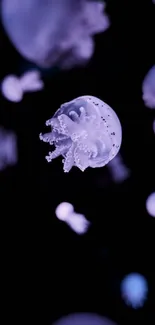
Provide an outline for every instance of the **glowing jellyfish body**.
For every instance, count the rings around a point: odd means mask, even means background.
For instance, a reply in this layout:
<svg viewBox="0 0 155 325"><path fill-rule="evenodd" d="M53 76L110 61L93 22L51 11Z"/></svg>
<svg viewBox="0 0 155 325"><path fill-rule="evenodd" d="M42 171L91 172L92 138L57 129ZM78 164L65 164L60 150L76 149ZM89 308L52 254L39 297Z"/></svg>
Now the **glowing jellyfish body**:
<svg viewBox="0 0 155 325"><path fill-rule="evenodd" d="M83 171L88 167L96 168L104 166L116 156L120 148L122 137L122 131L120 122L116 114L111 108L101 100L92 96L82 96L62 105L56 112L52 118L46 122L46 126L51 126L51 132L44 135L40 134L40 139L45 142L49 142L51 145L55 144L55 150L49 154L46 158L48 162L50 162L57 157L61 155L64 157L63 161L64 165L63 168L65 172L69 172L74 165Z"/></svg>
<svg viewBox="0 0 155 325"><path fill-rule="evenodd" d="M155 217L155 192L153 192L153 193L149 195L146 201L146 208L148 213L153 217Z"/></svg>
<svg viewBox="0 0 155 325"><path fill-rule="evenodd" d="M43 89L44 85L42 81L40 79L40 75L39 71L27 71L27 72L23 74L20 78L13 75L10 75L6 76L2 82L1 86L1 90L4 97L10 101L15 102L20 102L23 98L24 93L27 92L39 91Z"/></svg>
<svg viewBox="0 0 155 325"><path fill-rule="evenodd" d="M86 233L89 227L90 223L85 217L84 215L76 213L74 210L74 209L73 205L67 202L61 202L57 207L55 211L55 213L58 219L67 223L70 228L79 235Z"/></svg>
<svg viewBox="0 0 155 325"><path fill-rule="evenodd" d="M74 313L76 314L71 314L67 316L65 316L60 319L53 324L54 325L116 325L114 322L102 316L96 314L90 313Z"/></svg>
<svg viewBox="0 0 155 325"><path fill-rule="evenodd" d="M142 85L142 89L143 95L142 97L146 106L152 109L155 108L155 66L153 66L149 71L145 77Z"/></svg>
<svg viewBox="0 0 155 325"><path fill-rule="evenodd" d="M140 274L136 273L131 273L124 278L121 284L121 290L122 296L126 304L130 305L134 308L136 309L137 308L142 307L147 297L148 289L148 285L146 280L145 277Z"/></svg>
<svg viewBox="0 0 155 325"><path fill-rule="evenodd" d="M153 122L153 130L155 134L155 119Z"/></svg>
<svg viewBox="0 0 155 325"><path fill-rule="evenodd" d="M131 173L129 169L128 169L124 163L122 158L120 154L119 154L112 160L111 160L108 166L112 175L112 179L117 183L125 181L129 177Z"/></svg>
<svg viewBox="0 0 155 325"><path fill-rule="evenodd" d="M68 216L74 212L74 208L73 205L67 202L63 202L59 204L56 209L55 212L56 215L59 220L63 221L67 220Z"/></svg>
<svg viewBox="0 0 155 325"><path fill-rule="evenodd" d="M12 132L4 130L6 129L0 128L0 171L1 171L8 167L16 164L18 159L17 144L17 140L16 135Z"/></svg>
<svg viewBox="0 0 155 325"><path fill-rule="evenodd" d="M35 0L2 0L1 9L2 22L6 32L12 42L18 51L27 59L42 67L48 68L56 65L62 68L69 68L75 65L83 63L90 59L94 51L94 44L93 35L102 32L108 28L110 24L107 16L105 13L105 6L102 2L82 0L53 0L49 1Z"/></svg>

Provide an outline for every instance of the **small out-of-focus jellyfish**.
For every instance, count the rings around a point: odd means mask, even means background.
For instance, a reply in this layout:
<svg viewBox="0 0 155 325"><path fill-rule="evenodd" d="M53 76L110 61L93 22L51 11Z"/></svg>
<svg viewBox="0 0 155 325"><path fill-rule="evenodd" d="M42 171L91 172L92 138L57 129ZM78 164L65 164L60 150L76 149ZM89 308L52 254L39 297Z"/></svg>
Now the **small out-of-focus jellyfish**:
<svg viewBox="0 0 155 325"><path fill-rule="evenodd" d="M53 325L116 325L113 321L97 314L91 313L75 313L63 317L54 323Z"/></svg>
<svg viewBox="0 0 155 325"><path fill-rule="evenodd" d="M40 134L40 139L53 145L55 145L55 150L49 154L46 158L48 162L49 162L61 155L64 157L63 161L64 165L63 168L65 172L69 172L73 166L77 166L82 172L88 167L96 168L104 166L116 156L120 148L122 137L122 131L120 122L115 112L108 105L98 98L91 96L82 96L64 104L59 108L51 119L46 122L46 125L51 127L51 132L44 134L45 135Z"/></svg>
<svg viewBox="0 0 155 325"><path fill-rule="evenodd" d="M153 193L149 195L146 201L146 207L148 214L152 216L153 217L155 217L155 192L153 192Z"/></svg>
<svg viewBox="0 0 155 325"><path fill-rule="evenodd" d="M55 213L58 219L62 221L66 221L69 215L73 213L74 212L74 208L72 204L67 202L64 202L60 203L57 207L55 211Z"/></svg>
<svg viewBox="0 0 155 325"><path fill-rule="evenodd" d="M55 213L58 219L67 223L71 229L77 233L77 234L81 235L87 232L88 228L89 228L90 222L87 220L86 219L84 215L76 213L74 210L74 209L73 205L67 202L61 202L57 207L55 211Z"/></svg>
<svg viewBox="0 0 155 325"><path fill-rule="evenodd" d="M153 122L153 130L155 134L155 119Z"/></svg>
<svg viewBox="0 0 155 325"><path fill-rule="evenodd" d="M39 91L43 89L44 85L42 81L41 79L40 81L40 75L39 71L35 70L37 71L29 71L23 74L20 78L13 75L10 75L6 76L2 82L1 87L2 94L10 101L15 102L20 102L23 98L24 92L28 92Z"/></svg>
<svg viewBox="0 0 155 325"><path fill-rule="evenodd" d="M17 144L17 140L16 136L13 132L7 131L2 128L0 128L0 172L9 166L14 165L16 164L18 159Z"/></svg>
<svg viewBox="0 0 155 325"><path fill-rule="evenodd" d="M94 44L93 35L104 31L109 27L110 23L105 11L105 4L101 2L84 0L53 0L49 1L35 0L3 0L1 6L1 11L2 21L5 31L16 48L25 58L41 67L49 68L55 65L61 68L70 68L75 65L83 64L89 60L93 54L94 50Z"/></svg>
<svg viewBox="0 0 155 325"><path fill-rule="evenodd" d="M109 162L108 167L109 168L112 175L113 180L117 183L122 182L128 178L130 178L129 177L131 173L130 171L125 165L120 154L118 154L114 159Z"/></svg>
<svg viewBox="0 0 155 325"><path fill-rule="evenodd" d="M146 106L152 109L155 108L155 64L149 71L146 75L143 82L142 87L142 93L143 93L142 97Z"/></svg>
<svg viewBox="0 0 155 325"><path fill-rule="evenodd" d="M148 284L145 278L145 277L140 274L136 273L132 273L128 275L122 280L121 287L121 291L122 297L127 305L130 305L131 307L136 309L141 307L143 306L146 299L147 299L148 289Z"/></svg>

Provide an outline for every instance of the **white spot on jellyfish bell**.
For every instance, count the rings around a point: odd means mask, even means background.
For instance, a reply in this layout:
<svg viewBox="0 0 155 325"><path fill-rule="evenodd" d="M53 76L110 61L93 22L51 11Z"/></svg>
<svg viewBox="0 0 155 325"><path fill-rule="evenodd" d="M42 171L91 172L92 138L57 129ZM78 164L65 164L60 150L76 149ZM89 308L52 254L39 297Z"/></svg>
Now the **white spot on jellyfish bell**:
<svg viewBox="0 0 155 325"><path fill-rule="evenodd" d="M53 325L117 325L112 321L102 316L92 313L75 313L63 317L54 323Z"/></svg>
<svg viewBox="0 0 155 325"><path fill-rule="evenodd" d="M122 131L120 122L116 114L113 109L101 100L93 96L82 96L64 104L59 108L51 119L46 122L46 126L51 126L51 132L44 134L45 135L40 134L40 140L47 142L55 146L55 150L49 154L46 158L48 162L50 162L57 157L61 155L65 158L63 159L64 167L64 172L69 172L74 165L82 171L89 167L95 168L104 166L116 156L120 148L122 139Z"/></svg>
<svg viewBox="0 0 155 325"><path fill-rule="evenodd" d="M126 304L130 305L134 308L136 309L137 308L142 307L147 297L148 289L148 285L146 280L145 277L140 274L136 273L131 273L124 278L121 284L121 290L122 296Z"/></svg>

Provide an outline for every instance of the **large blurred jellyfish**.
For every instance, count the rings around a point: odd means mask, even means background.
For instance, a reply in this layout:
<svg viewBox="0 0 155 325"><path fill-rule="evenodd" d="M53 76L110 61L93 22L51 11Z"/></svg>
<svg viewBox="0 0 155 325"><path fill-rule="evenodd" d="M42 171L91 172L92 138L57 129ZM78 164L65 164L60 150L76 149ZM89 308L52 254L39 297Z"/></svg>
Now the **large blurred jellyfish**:
<svg viewBox="0 0 155 325"><path fill-rule="evenodd" d="M67 223L70 228L79 235L82 235L86 233L90 225L90 222L86 219L84 215L76 213L74 210L74 209L73 205L67 202L61 202L57 207L55 211L55 213L58 219Z"/></svg>
<svg viewBox="0 0 155 325"><path fill-rule="evenodd" d="M101 100L92 96L82 96L62 105L56 112L52 118L46 122L46 125L51 127L51 132L44 134L45 135L40 134L40 139L45 142L49 142L50 144L55 146L55 150L49 154L46 158L48 162L49 162L61 155L64 157L63 161L64 167L63 165L64 172L69 172L74 165L82 171L89 167L95 168L104 166L116 156L120 148L122 139L122 131L120 122L115 112L106 104Z"/></svg>
<svg viewBox="0 0 155 325"><path fill-rule="evenodd" d="M105 3L86 0L31 0L2 0L1 11L3 26L13 44L20 53L22 55L27 59L42 67L48 68L56 65L62 68L70 68L75 65L83 63L90 59L94 51L94 46L93 35L105 31L110 25L109 20L105 12Z"/></svg>
<svg viewBox="0 0 155 325"><path fill-rule="evenodd" d="M136 309L141 307L143 306L146 299L147 299L148 289L148 284L145 278L145 277L140 274L136 273L131 273L124 278L121 284L121 291L122 297L127 305L130 305L131 307Z"/></svg>
<svg viewBox="0 0 155 325"><path fill-rule="evenodd" d="M12 132L6 130L0 127L0 171L2 171L9 166L15 165L17 163L18 157L17 144L17 140L16 135Z"/></svg>
<svg viewBox="0 0 155 325"><path fill-rule="evenodd" d="M142 86L142 93L143 93L142 97L146 106L152 109L155 108L155 64L148 72L145 77Z"/></svg>
<svg viewBox="0 0 155 325"><path fill-rule="evenodd" d="M148 197L146 201L146 207L148 214L149 214L153 217L155 217L155 192L151 193Z"/></svg>
<svg viewBox="0 0 155 325"><path fill-rule="evenodd" d="M62 318L55 322L54 323L53 325L116 325L114 322L102 316L96 315L98 314L88 313L74 313L76 314L71 314L67 316L62 317Z"/></svg>
<svg viewBox="0 0 155 325"><path fill-rule="evenodd" d="M1 84L1 91L4 97L10 101L15 102L20 102L23 98L24 93L26 92L30 92L39 91L43 89L44 85L41 79L40 80L41 77L39 71L35 70L31 71L28 71L23 74L20 78L15 76L16 75L9 75L4 78Z"/></svg>

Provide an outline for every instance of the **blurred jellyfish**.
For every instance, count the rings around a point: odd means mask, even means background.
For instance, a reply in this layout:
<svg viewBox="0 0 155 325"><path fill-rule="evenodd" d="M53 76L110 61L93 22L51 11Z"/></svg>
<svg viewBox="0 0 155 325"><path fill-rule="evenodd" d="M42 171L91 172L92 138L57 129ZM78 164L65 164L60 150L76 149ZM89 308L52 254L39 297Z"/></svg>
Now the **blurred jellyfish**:
<svg viewBox="0 0 155 325"><path fill-rule="evenodd" d="M17 139L15 134L11 132L7 131L2 128L0 128L0 171L4 170L7 167L16 164L18 159L17 146Z"/></svg>
<svg viewBox="0 0 155 325"><path fill-rule="evenodd" d="M46 158L48 162L49 162L61 155L64 157L63 161L64 167L63 165L64 172L69 172L74 165L83 171L88 167L96 168L105 166L111 160L116 156L120 148L122 137L122 131L120 122L115 112L111 108L101 100L92 96L82 96L62 105L56 112L52 118L46 122L46 126L51 126L51 132L44 134L45 135L40 134L40 139L45 142L49 142L51 145L55 144L55 150L49 154Z"/></svg>
<svg viewBox="0 0 155 325"><path fill-rule="evenodd" d="M94 51L94 46L93 35L104 31L110 26L109 19L105 13L105 4L101 2L82 0L43 0L3 0L1 5L2 21L4 28L13 44L20 53L22 55L27 59L42 67L48 68L56 65L62 68L70 68L75 65L83 63L90 59Z"/></svg>
<svg viewBox="0 0 155 325"><path fill-rule="evenodd" d="M153 192L153 193L149 195L146 201L146 207L148 214L149 214L153 217L155 217L155 192Z"/></svg>
<svg viewBox="0 0 155 325"><path fill-rule="evenodd" d="M112 175L113 180L117 183L122 182L128 178L128 176L129 178L131 173L130 171L125 165L120 154L118 154L114 159L109 162L108 167L109 168Z"/></svg>
<svg viewBox="0 0 155 325"><path fill-rule="evenodd" d="M143 93L142 97L146 106L152 109L155 108L155 64L149 71L145 77L142 86L142 93Z"/></svg>
<svg viewBox="0 0 155 325"><path fill-rule="evenodd" d="M153 130L155 134L155 119L153 122Z"/></svg>
<svg viewBox="0 0 155 325"><path fill-rule="evenodd" d="M53 325L116 325L114 322L102 316L96 314L88 313L74 313L76 314L71 314L63 317L54 323Z"/></svg>
<svg viewBox="0 0 155 325"><path fill-rule="evenodd" d="M61 203L57 206L57 207L55 211L55 213L58 219L62 221L66 221L67 217L74 212L74 208L73 205L67 202L63 202Z"/></svg>
<svg viewBox="0 0 155 325"><path fill-rule="evenodd" d="M88 228L89 228L90 222L87 220L86 219L84 215L76 213L74 210L74 209L73 205L67 202L61 202L57 207L55 211L55 213L58 219L67 223L71 229L77 233L77 234L81 235L87 232Z"/></svg>
<svg viewBox="0 0 155 325"><path fill-rule="evenodd" d="M122 297L127 305L130 305L131 307L136 309L141 307L143 306L146 299L147 299L148 289L148 285L146 280L145 277L140 274L136 273L131 273L124 278L121 284L121 291Z"/></svg>
<svg viewBox="0 0 155 325"><path fill-rule="evenodd" d="M9 101L16 102L20 102L23 98L24 92L30 92L42 90L44 86L43 82L40 79L40 75L39 71L29 71L25 73L20 77L20 78L13 75L10 75L6 76L2 82L1 86L1 90L4 97L6 97Z"/></svg>

